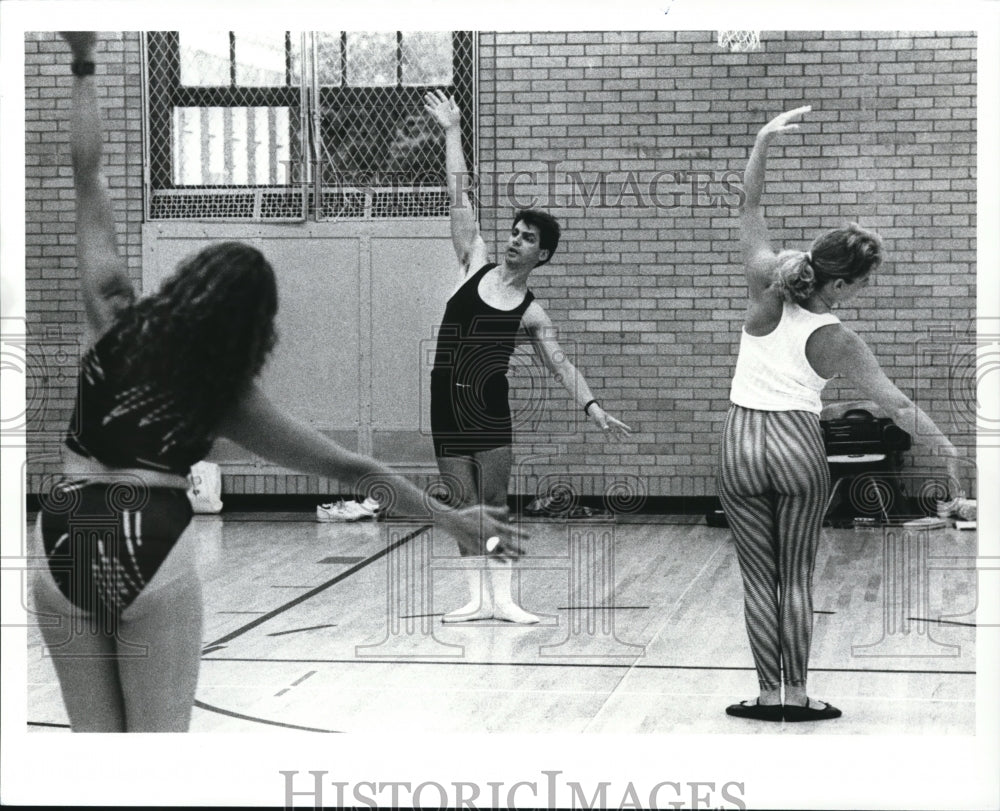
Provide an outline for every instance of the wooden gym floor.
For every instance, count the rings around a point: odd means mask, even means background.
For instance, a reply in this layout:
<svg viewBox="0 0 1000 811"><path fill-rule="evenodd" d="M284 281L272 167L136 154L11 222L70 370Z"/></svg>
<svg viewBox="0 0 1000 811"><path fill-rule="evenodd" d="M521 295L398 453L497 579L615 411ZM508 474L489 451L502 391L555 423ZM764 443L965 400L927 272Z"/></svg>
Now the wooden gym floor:
<svg viewBox="0 0 1000 811"><path fill-rule="evenodd" d="M756 680L743 623L741 580L729 530L708 527L701 516L628 516L615 520L529 520L529 555L519 565L521 604L543 618L536 627L490 621L443 626L440 615L464 603L468 595L452 541L425 525L400 523L318 524L306 513L229 513L196 517L189 531L197 534L205 597L204 648L191 731L431 732L720 733L970 735L975 733L976 533L951 530L905 532L899 527L859 530L825 529L816 566L814 638L810 672L810 694L841 707L844 718L820 724L769 724L726 717L725 705L756 694ZM68 723L53 670L34 626L28 649L28 718L31 731L66 732Z"/></svg>

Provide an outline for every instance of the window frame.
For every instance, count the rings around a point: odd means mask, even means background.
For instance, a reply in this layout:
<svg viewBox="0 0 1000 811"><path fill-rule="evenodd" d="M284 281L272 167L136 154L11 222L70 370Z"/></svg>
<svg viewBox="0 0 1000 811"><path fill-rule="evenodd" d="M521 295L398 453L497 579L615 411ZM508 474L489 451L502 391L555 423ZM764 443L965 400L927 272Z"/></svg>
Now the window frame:
<svg viewBox="0 0 1000 811"><path fill-rule="evenodd" d="M303 94L301 87L291 84L290 57L291 37L286 31L286 86L252 86L235 84L235 37L230 31L230 84L226 86L187 86L180 84L180 37L177 31L157 32L145 34L146 105L148 188L150 193L172 190L266 190L299 189L303 182L290 182L283 184L174 184L173 179L173 110L178 107L287 107L294 137L295 122L301 121L304 104L309 105L309 93ZM474 166L473 153L475 125L474 116L477 68L475 64L474 31L452 31L452 83L448 85L402 85L401 32L397 32L397 84L389 86L319 86L319 110L346 109L364 104L395 111L422 107L422 96L431 89L443 88L468 101L463 117L462 140L468 166ZM346 32L341 32L341 77L346 80ZM290 144L293 156L301 152L297 138L291 137ZM298 154L299 168L310 157Z"/></svg>

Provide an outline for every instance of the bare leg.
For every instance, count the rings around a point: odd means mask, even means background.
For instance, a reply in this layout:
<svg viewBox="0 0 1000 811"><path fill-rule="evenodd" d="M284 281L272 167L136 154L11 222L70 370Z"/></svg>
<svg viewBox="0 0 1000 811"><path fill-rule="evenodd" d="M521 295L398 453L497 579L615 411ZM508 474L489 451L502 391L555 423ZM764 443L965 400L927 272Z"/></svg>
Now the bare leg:
<svg viewBox="0 0 1000 811"><path fill-rule="evenodd" d="M131 651L137 643L146 646L145 656L123 656L118 662L126 712L128 732L187 732L196 691L201 654L202 608L201 584L192 566L190 576L171 583L169 588L155 593L141 594L123 615L122 637L129 641Z"/></svg>
<svg viewBox="0 0 1000 811"><path fill-rule="evenodd" d="M43 637L57 674L64 703L74 732L126 732L124 702L115 655L115 639L100 622L72 604L58 589L47 571L38 571L33 576L32 591Z"/></svg>

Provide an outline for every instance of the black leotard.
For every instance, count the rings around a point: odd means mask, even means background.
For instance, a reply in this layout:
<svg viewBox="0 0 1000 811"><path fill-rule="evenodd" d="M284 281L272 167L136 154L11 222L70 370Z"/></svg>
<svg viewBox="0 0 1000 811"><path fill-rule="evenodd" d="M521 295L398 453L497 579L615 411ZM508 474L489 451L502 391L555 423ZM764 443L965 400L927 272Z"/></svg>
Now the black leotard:
<svg viewBox="0 0 1000 811"><path fill-rule="evenodd" d="M534 297L530 289L520 304L512 310L498 310L484 302L478 292L480 280L497 265L489 262L473 275L449 298L439 331L431 383L431 425L436 456L463 455L512 444L511 414L508 399L507 371L523 316Z"/></svg>
<svg viewBox="0 0 1000 811"><path fill-rule="evenodd" d="M52 575L60 591L75 605L88 612L103 612L111 621L136 599L158 570L193 517L191 507L183 488L150 487L134 475L112 472L107 475L59 482L40 497L42 540ZM193 420L180 392L172 391L165 383L128 367L128 346L120 340L120 321L95 343L81 358L77 399L65 442L72 451L114 469L141 468L186 476L193 464L208 455L213 438Z"/></svg>
<svg viewBox="0 0 1000 811"><path fill-rule="evenodd" d="M169 391L160 381L129 372L126 361L128 349L118 339L118 329L114 326L88 350L81 360L77 400L65 441L67 446L79 455L96 460L112 468L144 468L186 476L192 465L205 457L211 449L212 439L190 419L180 401L180 393Z"/></svg>

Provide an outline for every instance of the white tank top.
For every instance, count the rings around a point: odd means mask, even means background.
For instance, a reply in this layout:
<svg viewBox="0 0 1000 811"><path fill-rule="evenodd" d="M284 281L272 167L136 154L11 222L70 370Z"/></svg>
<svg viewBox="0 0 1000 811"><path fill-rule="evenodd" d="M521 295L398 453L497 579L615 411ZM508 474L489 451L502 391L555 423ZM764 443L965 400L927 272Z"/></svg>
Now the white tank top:
<svg viewBox="0 0 1000 811"><path fill-rule="evenodd" d="M815 314L796 304L784 302L782 317L778 325L771 333L759 337L751 336L743 328L737 362L730 393L732 403L751 409L769 411L785 411L800 410L819 414L822 409L820 394L828 381L816 373L806 357L806 343L811 334L820 327L840 323L833 313Z"/></svg>

